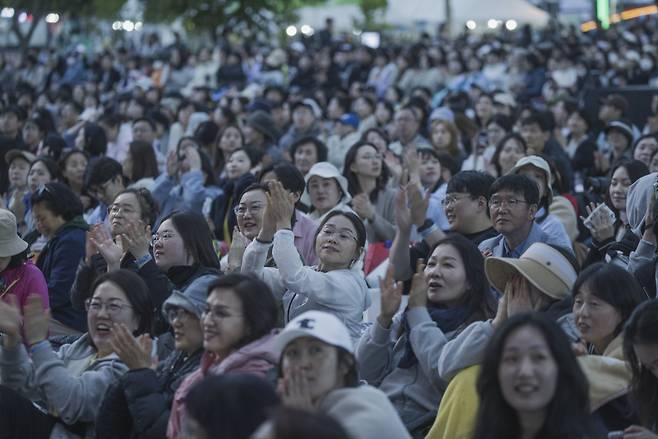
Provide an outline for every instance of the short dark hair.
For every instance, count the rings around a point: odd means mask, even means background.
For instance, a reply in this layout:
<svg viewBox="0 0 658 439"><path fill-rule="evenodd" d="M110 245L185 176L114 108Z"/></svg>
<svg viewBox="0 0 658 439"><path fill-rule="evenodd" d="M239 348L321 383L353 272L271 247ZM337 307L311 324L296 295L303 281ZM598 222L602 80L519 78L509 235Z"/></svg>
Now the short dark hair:
<svg viewBox="0 0 658 439"><path fill-rule="evenodd" d="M86 186L90 188L101 185L117 177L123 178L122 165L115 160L109 157L96 157L91 160L86 168L84 181Z"/></svg>
<svg viewBox="0 0 658 439"><path fill-rule="evenodd" d="M137 118L133 121L131 126L133 126L139 122L144 122L148 124L154 132L157 130L156 123L151 118L147 117L140 117L138 118Z"/></svg>
<svg viewBox="0 0 658 439"><path fill-rule="evenodd" d="M259 174L259 182L261 182L263 177L270 172L274 172L278 180L286 190L294 193L303 194L306 184L304 177L301 173L295 166L288 162L281 161L265 167Z"/></svg>
<svg viewBox="0 0 658 439"><path fill-rule="evenodd" d="M624 324L630 317L634 309L643 301L647 299L640 285L633 275L620 267L613 264L603 263L596 263L588 267L580 273L573 286L572 290L572 294L574 298L580 293L582 287L586 287L593 295L606 302L616 309L619 313L621 317L621 321L615 330L614 335L617 336L622 330ZM623 291L623 295L619 293Z"/></svg>
<svg viewBox="0 0 658 439"><path fill-rule="evenodd" d="M138 328L134 331L133 335L138 335L147 333L151 333L152 320L153 314L153 306L148 286L140 276L132 270L120 269L119 270L108 272L98 277L94 282L91 289L92 296L97 287L106 282L111 282L117 285L124 293L138 318Z"/></svg>
<svg viewBox="0 0 658 439"><path fill-rule="evenodd" d="M495 180L493 176L484 172L478 171L462 171L457 173L448 181L447 186L446 193L467 193L473 197L483 197L488 201L490 194L489 192L491 187Z"/></svg>
<svg viewBox="0 0 658 439"><path fill-rule="evenodd" d="M208 438L246 438L251 436L267 418L271 410L280 405L280 400L273 386L266 380L256 375L242 372L217 375L209 375L192 386L185 398L185 408L188 416L198 423Z"/></svg>
<svg viewBox="0 0 658 439"><path fill-rule="evenodd" d="M44 164L51 176L51 181L57 181L61 180L61 175L60 170L55 161L51 158L47 156L38 156L30 165L30 171L34 166L35 164L40 162Z"/></svg>
<svg viewBox="0 0 658 439"><path fill-rule="evenodd" d="M231 289L241 302L243 317L245 321L245 325L248 329L247 333L238 343L236 348L244 346L268 334L278 325L279 307L268 285L253 274L232 273L221 277L208 286L208 296L216 289Z"/></svg>
<svg viewBox="0 0 658 439"><path fill-rule="evenodd" d="M66 142L61 136L57 134L52 133L47 135L46 135L43 141L43 148L48 148L50 155L55 162L60 160L63 150L67 148Z"/></svg>
<svg viewBox="0 0 658 439"><path fill-rule="evenodd" d="M533 113L526 117L521 120L521 126L525 126L537 124L543 133L544 132L550 131L550 125L548 119L544 115L537 113Z"/></svg>
<svg viewBox="0 0 658 439"><path fill-rule="evenodd" d="M58 182L49 182L32 194L30 199L32 207L39 203L44 203L44 206L56 216L60 216L67 222L78 216L82 215L84 210L79 197L65 184Z"/></svg>
<svg viewBox="0 0 658 439"><path fill-rule="evenodd" d="M212 243L213 237L212 233L204 217L200 214L189 211L182 212L176 211L170 214L162 220L160 224L170 218L176 230L180 235L186 249L192 257L194 262L202 266L219 269L220 265L219 260Z"/></svg>
<svg viewBox="0 0 658 439"><path fill-rule="evenodd" d="M128 193L133 194L137 199L140 206L141 214L140 219L146 224L147 224L153 228L159 211L159 207L157 202L153 197L150 191L144 188L127 188L118 193L115 198L123 194Z"/></svg>
<svg viewBox="0 0 658 439"><path fill-rule="evenodd" d="M136 140L129 143L129 151L132 162L132 175L128 177L134 182L139 181L140 179L149 177L156 178L159 176L159 172L156 155L152 145L144 141Z"/></svg>
<svg viewBox="0 0 658 439"><path fill-rule="evenodd" d="M194 137L198 140L197 141L203 145L212 145L215 141L219 131L219 126L214 122L210 120L199 123L194 133Z"/></svg>
<svg viewBox="0 0 658 439"><path fill-rule="evenodd" d="M238 198L238 204L241 199L242 199L243 195L249 192L257 190L261 190L265 192L265 193L269 193L269 188L267 184L259 183L252 183L243 190L240 194Z"/></svg>
<svg viewBox="0 0 658 439"><path fill-rule="evenodd" d="M501 127L507 134L511 130L513 126L513 122L510 117L503 114L494 114L487 122L485 128L492 124L495 124Z"/></svg>
<svg viewBox="0 0 658 439"><path fill-rule="evenodd" d="M305 410L282 406L274 412L270 419L273 425L274 437L278 438L297 439L301 439L312 437L315 439L349 439L348 434L340 423L325 413L317 412L310 412Z"/></svg>
<svg viewBox="0 0 658 439"><path fill-rule="evenodd" d="M105 155L107 150L107 136L104 130L99 124L88 122L82 127L84 140L83 150L87 152L92 157L99 157Z"/></svg>
<svg viewBox="0 0 658 439"><path fill-rule="evenodd" d="M290 147L290 154L294 162L294 156L297 150L303 145L310 143L315 146L317 158L317 162L323 162L327 160L328 153L328 149L325 143L315 137L311 136L307 136L300 139L293 143Z"/></svg>
<svg viewBox="0 0 658 439"><path fill-rule="evenodd" d="M512 174L514 175L505 175L496 179L491 186L489 193L489 198L501 190L509 190L516 193L522 193L526 202L530 205L539 203L539 190L537 185L534 181L523 175Z"/></svg>

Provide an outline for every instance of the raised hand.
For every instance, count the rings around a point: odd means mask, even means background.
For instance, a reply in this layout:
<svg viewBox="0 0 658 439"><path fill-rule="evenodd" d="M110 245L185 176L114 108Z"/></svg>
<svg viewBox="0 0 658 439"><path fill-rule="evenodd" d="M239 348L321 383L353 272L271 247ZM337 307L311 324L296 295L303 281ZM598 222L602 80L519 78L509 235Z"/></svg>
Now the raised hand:
<svg viewBox="0 0 658 439"><path fill-rule="evenodd" d="M120 263L123 252L121 246L114 242L109 232L101 225L100 225L94 229L93 233L90 234L89 239L91 243L98 251L105 260L108 267L108 271L113 271L120 268Z"/></svg>
<svg viewBox="0 0 658 439"><path fill-rule="evenodd" d="M167 175L171 178L175 178L180 168L180 164L177 155L176 151L172 151L167 155L166 164L166 169Z"/></svg>
<svg viewBox="0 0 658 439"><path fill-rule="evenodd" d="M148 334L144 334L136 338L133 336L125 325L121 323L114 323L112 331L111 345L114 351L130 370L149 368L153 366L153 360L151 356L153 341Z"/></svg>
<svg viewBox="0 0 658 439"><path fill-rule="evenodd" d="M20 340L20 329L22 319L17 297L12 294L8 296L9 303L0 300L0 332L4 333L3 342L4 348L13 348Z"/></svg>
<svg viewBox="0 0 658 439"><path fill-rule="evenodd" d="M269 189L268 200L268 205L270 208L270 212L276 225L276 229L278 230L286 228L291 228L291 220L295 210L295 196L284 188L280 182L276 181L270 181L268 184Z"/></svg>
<svg viewBox="0 0 658 439"><path fill-rule="evenodd" d="M228 263L229 271L234 271L238 270L241 266L242 258L244 254L245 250L247 246L251 241L241 232L237 226L235 226L233 232L231 244L228 253Z"/></svg>
<svg viewBox="0 0 658 439"><path fill-rule="evenodd" d="M531 298L530 297L530 286L526 278L519 274L515 274L508 281L505 290L505 294L507 296L507 313L509 317L520 314L534 311Z"/></svg>
<svg viewBox="0 0 658 439"><path fill-rule="evenodd" d="M145 225L143 221L139 220L132 220L127 223L121 236L121 240L124 250L129 252L137 259L138 259L148 254L151 240L151 230L150 225Z"/></svg>
<svg viewBox="0 0 658 439"><path fill-rule="evenodd" d="M412 221L411 212L407 205L406 186L402 186L396 195L395 202L395 223L398 228L400 232L404 233L408 235L411 231Z"/></svg>
<svg viewBox="0 0 658 439"><path fill-rule="evenodd" d="M296 408L305 410L309 410L313 408L313 400L312 402L310 387L306 373L302 368L292 368L287 371L285 378L279 380L278 388L279 394L284 405L288 407Z"/></svg>
<svg viewBox="0 0 658 439"><path fill-rule="evenodd" d="M396 282L394 279L394 272L395 270L392 264L389 264L384 278L379 277L381 307L380 314L378 317L378 321L381 326L385 328L389 328L392 322L394 315L398 312L401 303L403 286L403 282Z"/></svg>
<svg viewBox="0 0 658 439"><path fill-rule="evenodd" d="M411 215L412 223L418 227L422 226L427 216L427 211L431 194L429 190L424 196L419 185L411 182L406 186L407 196L409 203L409 207Z"/></svg>
<svg viewBox="0 0 658 439"><path fill-rule="evenodd" d="M585 226L589 229L592 236L596 241L601 242L614 237L614 222L610 219L608 215L604 214L600 211L596 214L590 217L593 211L601 204L590 203L586 208L587 218L580 216L580 218L583 222Z"/></svg>
<svg viewBox="0 0 658 439"><path fill-rule="evenodd" d="M50 316L50 310L48 309L44 310L41 296L34 294L30 294L23 309L24 329L25 343L30 346L46 339L48 335Z"/></svg>
<svg viewBox="0 0 658 439"><path fill-rule="evenodd" d="M411 287L409 295L408 308L422 307L427 307L427 280L424 272L425 266L423 259L418 259L416 267L416 271L412 278Z"/></svg>
<svg viewBox="0 0 658 439"><path fill-rule="evenodd" d="M368 196L364 193L360 193L352 198L352 207L354 211L358 216L364 220L368 220L373 221L375 217L375 209Z"/></svg>

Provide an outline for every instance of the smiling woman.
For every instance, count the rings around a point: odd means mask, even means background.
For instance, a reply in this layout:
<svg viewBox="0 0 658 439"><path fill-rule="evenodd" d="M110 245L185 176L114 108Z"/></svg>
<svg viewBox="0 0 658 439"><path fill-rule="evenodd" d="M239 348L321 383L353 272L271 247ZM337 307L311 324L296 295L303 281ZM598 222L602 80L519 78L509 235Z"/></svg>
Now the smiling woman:
<svg viewBox="0 0 658 439"><path fill-rule="evenodd" d="M540 314L523 314L509 319L494 335L487 347L477 384L477 389L481 399L473 439L485 439L557 437L572 439L601 437L595 428L588 409L587 382L563 333L556 324Z"/></svg>
<svg viewBox="0 0 658 439"><path fill-rule="evenodd" d="M20 313L17 307L0 302L0 331L4 333L0 355L0 372L3 378L3 384L0 388L0 423L6 431L13 431L16 437L47 438L51 437L74 438L92 434L101 400L107 388L126 371L126 365L116 357L111 339L118 327L134 335L140 335L148 332L151 324L151 306L147 287L137 275L128 271L117 271L103 276L96 281L92 298L87 302L88 313L87 318L88 332L71 344L66 345L55 351L48 340L48 316L38 296L29 297L23 313L23 326L24 340L30 350L20 343ZM39 380L31 380L31 376L41 376Z"/></svg>

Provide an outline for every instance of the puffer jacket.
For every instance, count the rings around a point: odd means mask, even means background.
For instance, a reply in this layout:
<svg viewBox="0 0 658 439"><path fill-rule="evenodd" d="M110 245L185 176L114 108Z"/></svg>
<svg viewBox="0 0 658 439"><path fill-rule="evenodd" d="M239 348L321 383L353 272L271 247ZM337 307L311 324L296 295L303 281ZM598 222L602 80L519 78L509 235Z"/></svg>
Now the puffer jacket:
<svg viewBox="0 0 658 439"><path fill-rule="evenodd" d="M118 381L110 386L101 405L96 425L96 439L160 439L165 437L171 407L175 393L185 378L191 373L198 369L203 351L200 350L189 356L180 351L174 351L158 366L157 370L147 369L130 370Z"/></svg>

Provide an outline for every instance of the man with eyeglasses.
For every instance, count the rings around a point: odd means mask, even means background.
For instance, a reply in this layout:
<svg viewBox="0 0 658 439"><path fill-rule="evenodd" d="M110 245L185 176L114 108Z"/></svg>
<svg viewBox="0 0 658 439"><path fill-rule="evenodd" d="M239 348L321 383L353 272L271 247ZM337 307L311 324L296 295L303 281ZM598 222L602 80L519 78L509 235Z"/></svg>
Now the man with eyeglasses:
<svg viewBox="0 0 658 439"><path fill-rule="evenodd" d="M488 205L489 189L494 181L493 177L485 173L477 171L461 171L449 180L443 204L450 228L450 232L461 234L478 245L483 241L498 235L497 231L493 228L488 213ZM396 279L401 280L410 279L416 267L416 263L419 258L427 259L434 244L445 237L445 233L435 225L431 219L424 220L426 207L422 202L422 195L411 188L406 190L412 221L423 239L410 247L409 242L411 230L402 230L401 224L406 222L397 222L398 230L390 252L390 259L396 269L395 274Z"/></svg>
<svg viewBox="0 0 658 439"><path fill-rule="evenodd" d="M125 189L122 166L118 161L108 157L101 157L91 161L86 170L85 175L85 185L88 189L88 191L99 203L97 207L85 218L88 224L92 225L103 223L109 231L108 211L108 207L119 193Z"/></svg>
<svg viewBox="0 0 658 439"><path fill-rule="evenodd" d="M535 242L542 242L559 246L561 242L556 242L553 238L542 231L541 227L534 222L534 218L537 211L539 200L539 191L537 185L527 177L522 175L507 175L497 179L493 184L490 191L489 210L494 229L500 234L495 237L481 242L479 246L480 251L486 256L518 258Z"/></svg>

